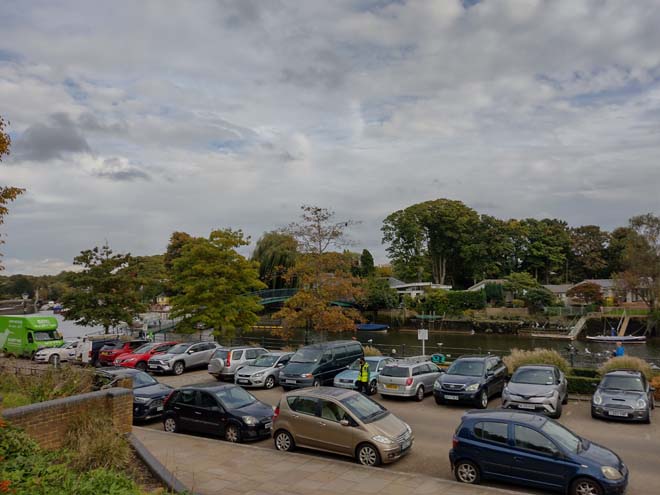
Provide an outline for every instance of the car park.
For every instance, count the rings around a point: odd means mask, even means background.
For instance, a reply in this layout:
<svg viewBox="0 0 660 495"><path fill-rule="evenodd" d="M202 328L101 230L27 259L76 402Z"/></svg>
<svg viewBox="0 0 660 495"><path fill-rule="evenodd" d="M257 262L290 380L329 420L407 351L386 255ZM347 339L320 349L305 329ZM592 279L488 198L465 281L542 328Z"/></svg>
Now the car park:
<svg viewBox="0 0 660 495"><path fill-rule="evenodd" d="M94 382L95 388L100 389L115 386L118 381L124 378L130 378L132 381L133 397L133 421L142 421L159 417L163 414L164 406L164 399L172 392L173 388L167 385L160 383L146 372L134 369L118 367L106 367L96 369Z"/></svg>
<svg viewBox="0 0 660 495"><path fill-rule="evenodd" d="M347 341L336 341L309 345L300 349L292 356L290 361L280 373L280 384L286 390L312 386L317 387L327 384L332 384L335 376L346 368L357 359L364 356L364 352L360 342L349 340Z"/></svg>
<svg viewBox="0 0 660 495"><path fill-rule="evenodd" d="M191 343L181 343L172 347L164 354L159 354L151 357L148 362L148 371L159 373L172 373L176 375L181 375L185 370L207 366L213 354L219 346L214 342L193 342Z"/></svg>
<svg viewBox="0 0 660 495"><path fill-rule="evenodd" d="M563 373L556 366L548 365L529 365L519 367L514 373L502 392L502 408L517 409L543 413L557 419L562 415L562 406L568 402L567 380Z"/></svg>
<svg viewBox="0 0 660 495"><path fill-rule="evenodd" d="M114 360L114 365L129 368L135 368L144 371L148 369L148 362L151 357L160 354L164 354L172 347L178 343L176 342L164 342L160 343L146 343L136 349L132 352L121 355Z"/></svg>
<svg viewBox="0 0 660 495"><path fill-rule="evenodd" d="M269 352L265 349L260 347L232 347L215 350L208 364L208 372L218 380L229 380L233 381L236 373L239 369L252 363L258 357Z"/></svg>
<svg viewBox="0 0 660 495"><path fill-rule="evenodd" d="M377 390L380 395L384 397L392 396L407 397L413 397L418 401L422 401L426 395L432 393L435 381L440 377L442 372L436 365L425 358L418 359L398 360L385 366L380 372L377 381Z"/></svg>
<svg viewBox="0 0 660 495"><path fill-rule="evenodd" d="M447 372L438 378L433 387L434 396L437 404L458 403L471 403L482 409L487 407L490 398L502 392L507 376L507 368L499 357L489 355L487 356L462 356L452 363Z"/></svg>
<svg viewBox="0 0 660 495"><path fill-rule="evenodd" d="M411 428L405 423L375 401L355 391L328 387L320 387L289 392L283 395L276 408L273 423L273 436L275 447L282 451L290 451L297 447L301 447L334 453L355 458L360 464L371 466L394 462L411 451L414 440Z"/></svg>
<svg viewBox="0 0 660 495"><path fill-rule="evenodd" d="M555 421L542 415L524 412L512 412L499 409L487 411L476 411L465 414L455 433L449 456L453 472L459 482L475 484L484 479L490 479L576 495L612 495L625 493L628 481L628 468L614 452L579 436Z"/></svg>
<svg viewBox="0 0 660 495"><path fill-rule="evenodd" d="M279 383L279 378L280 372L289 361L293 353L289 352L270 352L259 356L250 364L239 369L235 375L235 383L244 387L262 387L267 389L271 389Z"/></svg>
<svg viewBox="0 0 660 495"><path fill-rule="evenodd" d="M394 363L394 359L390 357L381 356L365 357L366 362L369 366L369 381L368 394L373 396L377 391L377 380L380 373L386 365ZM347 370L341 372L335 376L333 384L335 387L348 389L355 390L360 368L360 362L358 358L351 364Z"/></svg>
<svg viewBox="0 0 660 495"><path fill-rule="evenodd" d="M76 355L76 351L78 344L78 340L65 340L61 346L52 348L42 348L35 353L33 357L34 361L38 363L49 363L56 366L61 362L75 361Z"/></svg>
<svg viewBox="0 0 660 495"><path fill-rule="evenodd" d="M601 418L650 423L651 419L651 411L654 407L654 389L650 386L643 373L633 370L617 370L606 373L597 387L591 401L591 415L595 418Z"/></svg>
<svg viewBox="0 0 660 495"><path fill-rule="evenodd" d="M231 442L238 442L268 438L271 434L273 411L273 407L260 401L240 386L233 384L219 384L211 386L194 386L177 389L165 402L165 413L163 419L165 431L172 432L187 431L221 436Z"/></svg>
<svg viewBox="0 0 660 495"><path fill-rule="evenodd" d="M97 338L83 337L76 349L76 361L82 364L88 364L96 367L100 365L99 358L99 354L101 350L106 344L118 342L117 337L105 337Z"/></svg>
<svg viewBox="0 0 660 495"><path fill-rule="evenodd" d="M107 343L100 349L98 361L101 366L108 366L113 364L116 358L120 357L122 355L131 353L139 347L149 342L143 339L139 339L137 340L132 340L126 341L120 340Z"/></svg>

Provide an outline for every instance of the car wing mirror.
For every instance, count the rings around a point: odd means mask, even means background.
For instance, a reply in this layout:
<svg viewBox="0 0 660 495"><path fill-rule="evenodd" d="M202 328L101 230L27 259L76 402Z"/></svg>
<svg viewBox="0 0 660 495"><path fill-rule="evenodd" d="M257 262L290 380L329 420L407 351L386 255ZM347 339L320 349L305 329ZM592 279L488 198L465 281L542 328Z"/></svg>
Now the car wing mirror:
<svg viewBox="0 0 660 495"><path fill-rule="evenodd" d="M650 387L650 392L654 392L656 391L655 387Z"/></svg>
<svg viewBox="0 0 660 495"><path fill-rule="evenodd" d="M347 427L351 425L350 421L347 419L341 419L339 423L343 426Z"/></svg>
<svg viewBox="0 0 660 495"><path fill-rule="evenodd" d="M192 349L188 349L190 350L186 351L186 354L190 354L189 355L194 353L196 351Z"/></svg>

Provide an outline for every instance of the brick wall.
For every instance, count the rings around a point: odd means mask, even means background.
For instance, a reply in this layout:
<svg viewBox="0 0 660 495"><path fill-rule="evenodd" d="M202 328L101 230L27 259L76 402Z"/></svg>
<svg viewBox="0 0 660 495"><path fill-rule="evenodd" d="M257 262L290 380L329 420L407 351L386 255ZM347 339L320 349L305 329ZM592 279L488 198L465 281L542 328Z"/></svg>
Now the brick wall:
<svg viewBox="0 0 660 495"><path fill-rule="evenodd" d="M53 449L60 448L69 426L70 422L81 414L86 413L107 417L113 424L116 430L121 433L131 433L133 414L133 395L132 390L123 388L108 389L5 410L1 413L4 418L15 426L23 429L44 448Z"/></svg>

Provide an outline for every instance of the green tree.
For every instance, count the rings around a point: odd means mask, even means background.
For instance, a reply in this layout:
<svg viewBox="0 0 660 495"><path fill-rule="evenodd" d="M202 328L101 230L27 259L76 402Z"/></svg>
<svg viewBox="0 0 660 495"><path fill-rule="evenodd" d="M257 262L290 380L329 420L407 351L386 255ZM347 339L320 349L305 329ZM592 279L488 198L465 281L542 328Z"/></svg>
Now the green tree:
<svg viewBox="0 0 660 495"><path fill-rule="evenodd" d="M298 251L298 244L295 238L288 234L273 231L265 233L257 242L251 257L251 260L259 263L259 277L270 289L278 289L286 286L286 281L284 277L287 270L294 266Z"/></svg>
<svg viewBox="0 0 660 495"><path fill-rule="evenodd" d="M183 332L192 332L200 326L213 328L215 336L232 337L236 329L250 329L258 320L256 313L262 309L258 297L250 294L267 286L259 280L257 263L248 260L237 252L237 248L248 245L249 241L240 230L225 229L212 231L209 238L194 238L184 244L179 256L174 259L172 270L172 282L176 295L172 297L172 316L184 318L179 327Z"/></svg>
<svg viewBox="0 0 660 495"><path fill-rule="evenodd" d="M173 266L174 260L180 256L185 245L194 238L187 233L178 231L174 231L171 235L163 260L166 269L171 270Z"/></svg>
<svg viewBox="0 0 660 495"><path fill-rule="evenodd" d="M375 271L374 259L372 255L367 249L363 249L360 258L360 268L361 276L366 278L374 276Z"/></svg>
<svg viewBox="0 0 660 495"><path fill-rule="evenodd" d="M8 207L9 203L13 202L16 198L25 192L25 189L11 186L0 186L0 225L4 224L4 220L9 211ZM9 135L5 130L8 123L0 115L0 164L2 161L2 157L10 154L11 139ZM4 241L0 236L0 245L4 243ZM0 271L4 268L0 263ZM0 252L0 258L2 255Z"/></svg>
<svg viewBox="0 0 660 495"><path fill-rule="evenodd" d="M481 215L478 229L475 230L473 241L464 246L463 250L469 270L469 275L473 283L488 278L498 278L507 272L507 263L514 249L512 240L507 230L507 223L489 215Z"/></svg>
<svg viewBox="0 0 660 495"><path fill-rule="evenodd" d="M399 299L397 291L389 286L387 279L371 277L362 282L363 292L362 297L359 302L360 306L365 310L374 311L374 319L377 318L377 313L379 309L388 309L397 307L399 303Z"/></svg>
<svg viewBox="0 0 660 495"><path fill-rule="evenodd" d="M84 326L101 325L107 334L110 328L123 323L130 324L134 316L145 308L140 300L133 268L134 259L128 254L114 254L108 245L83 251L74 260L74 264L83 267L82 271L69 273L68 281L71 289L63 298L63 303L67 310L64 317Z"/></svg>
<svg viewBox="0 0 660 495"><path fill-rule="evenodd" d="M586 279L595 279L606 275L607 264L606 252L609 241L609 234L595 225L588 225L575 228L569 229L570 241L569 268L570 273L569 278L575 281L580 281Z"/></svg>
<svg viewBox="0 0 660 495"><path fill-rule="evenodd" d="M522 222L526 225L527 241L527 251L524 257L523 268L534 275L537 280L544 279L547 285L550 281L550 275L565 272L565 265L570 247L570 239L566 222L555 219L545 219L541 220L527 219Z"/></svg>
<svg viewBox="0 0 660 495"><path fill-rule="evenodd" d="M525 293L532 289L538 288L540 285L536 279L528 273L524 272L520 272L518 273L513 273L505 277L506 281L503 287L504 290L511 293L514 298L519 299L523 299Z"/></svg>
<svg viewBox="0 0 660 495"><path fill-rule="evenodd" d="M154 303L157 297L166 292L169 284L168 275L164 261L164 255L155 255L151 256L134 257L133 274L139 287L142 301L146 303Z"/></svg>
<svg viewBox="0 0 660 495"><path fill-rule="evenodd" d="M625 252L627 246L635 235L634 230L627 226L617 228L612 231L609 236L609 242L605 253L605 257L607 264L606 272L608 276L624 271L626 267Z"/></svg>

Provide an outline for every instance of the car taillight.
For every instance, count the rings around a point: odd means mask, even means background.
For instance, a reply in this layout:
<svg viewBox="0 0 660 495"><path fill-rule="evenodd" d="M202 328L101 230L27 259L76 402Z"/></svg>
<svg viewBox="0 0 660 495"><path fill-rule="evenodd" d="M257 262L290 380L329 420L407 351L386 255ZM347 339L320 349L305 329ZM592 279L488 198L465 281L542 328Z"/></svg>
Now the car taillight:
<svg viewBox="0 0 660 495"><path fill-rule="evenodd" d="M406 381L406 386L411 386L413 383L413 379L412 377L408 377Z"/></svg>
<svg viewBox="0 0 660 495"><path fill-rule="evenodd" d="M166 406L168 402L174 393L174 391L171 391L164 400L163 402L163 406Z"/></svg>
<svg viewBox="0 0 660 495"><path fill-rule="evenodd" d="M228 353L226 359L226 367L230 367L231 361L231 353Z"/></svg>
<svg viewBox="0 0 660 495"><path fill-rule="evenodd" d="M273 416L273 420L277 419L280 413L280 410L279 405L275 408Z"/></svg>
<svg viewBox="0 0 660 495"><path fill-rule="evenodd" d="M458 447L459 443L459 441L458 437L454 435L452 441L452 446L454 449Z"/></svg>
<svg viewBox="0 0 660 495"><path fill-rule="evenodd" d="M91 349L88 353L88 357L90 358L92 357L92 353Z"/></svg>

